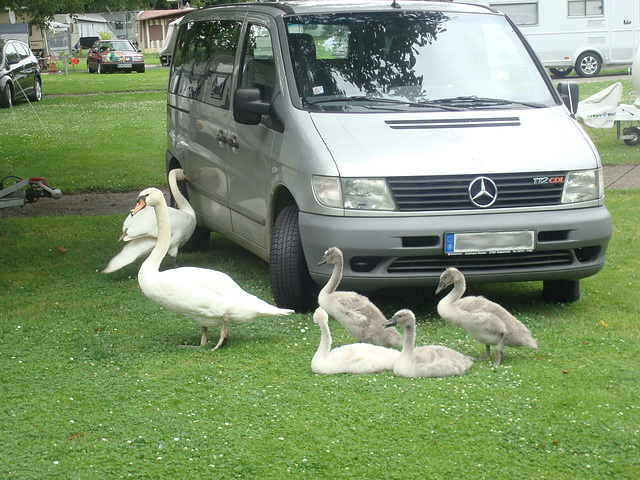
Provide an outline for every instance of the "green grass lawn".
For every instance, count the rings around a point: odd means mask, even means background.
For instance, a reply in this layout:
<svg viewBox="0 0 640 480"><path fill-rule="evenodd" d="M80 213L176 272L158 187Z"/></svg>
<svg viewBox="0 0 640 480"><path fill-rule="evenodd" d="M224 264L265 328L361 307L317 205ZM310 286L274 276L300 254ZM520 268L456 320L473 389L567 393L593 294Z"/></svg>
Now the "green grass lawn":
<svg viewBox="0 0 640 480"><path fill-rule="evenodd" d="M116 251L122 216L89 217L17 218L2 219L0 274L0 362L3 374L0 425L0 477L5 478L364 478L475 478L637 479L640 468L640 385L638 381L640 334L638 293L640 191L610 191L606 200L614 218L614 233L604 271L582 282L583 298L575 304L543 304L540 283L473 286L468 293L484 295L503 304L528 325L540 345L537 350L506 349L503 367L493 368L491 362L476 362L464 377L408 380L391 374L318 376L309 367L320 336L310 313L258 321L243 327L232 327L229 345L215 352L178 348L179 344L199 342L200 326L151 302L139 291L135 265L108 276L99 272ZM399 308L411 307L418 316L418 344L441 343L468 354L480 355L483 347L461 331L438 318L432 288L384 292L372 297L388 317ZM181 264L220 269L230 274L245 289L271 302L267 264L220 237L214 235L208 252L181 255ZM352 341L338 323L330 320L335 345Z"/></svg>
<svg viewBox="0 0 640 480"><path fill-rule="evenodd" d="M121 246L118 242L122 216L2 219L0 227L0 363L3 375L0 403L0 478L135 478L465 478L637 479L640 468L640 389L639 382L640 334L638 293L640 190L608 191L606 204L612 213L614 231L604 271L582 282L582 300L568 305L542 303L540 282L473 286L468 293L484 295L506 306L529 327L540 345L537 350L506 349L504 365L495 369L490 362L476 362L466 375L453 378L411 380L391 374L318 376L309 367L320 336L310 313L258 321L243 327L232 327L229 345L218 351L182 349L176 346L200 341L200 326L149 301L138 288L136 264L108 276L99 273ZM18 103L9 111L0 111L0 151L4 174L43 176L66 192L139 190L150 185L165 186L164 165L167 68L155 67L142 74L90 75L80 67L69 75L43 76L45 99L39 104ZM441 343L468 354L481 355L482 346L436 316L437 300L430 288L382 292L371 297L388 317L400 308L412 308L418 317L418 344ZM180 255L181 263L226 271L245 289L272 303L267 264L215 234L207 252ZM638 163L638 149L611 138L614 129L591 133L606 164ZM333 319L330 323L336 345L353 341ZM582 99L612 82L603 80L582 89Z"/></svg>

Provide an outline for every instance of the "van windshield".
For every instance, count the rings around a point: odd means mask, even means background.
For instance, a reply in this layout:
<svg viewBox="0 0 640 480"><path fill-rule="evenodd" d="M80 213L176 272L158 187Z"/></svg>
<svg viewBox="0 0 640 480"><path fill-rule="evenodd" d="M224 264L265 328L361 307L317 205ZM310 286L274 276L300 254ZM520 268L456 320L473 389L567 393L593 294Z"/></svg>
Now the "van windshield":
<svg viewBox="0 0 640 480"><path fill-rule="evenodd" d="M341 111L359 109L405 109L416 108L456 110L510 108L514 106L544 107L556 104L549 88L526 49L508 22L498 14L446 14L439 12L392 12L388 13L353 13L291 16L286 19L289 46L297 90L303 108L320 111Z"/></svg>

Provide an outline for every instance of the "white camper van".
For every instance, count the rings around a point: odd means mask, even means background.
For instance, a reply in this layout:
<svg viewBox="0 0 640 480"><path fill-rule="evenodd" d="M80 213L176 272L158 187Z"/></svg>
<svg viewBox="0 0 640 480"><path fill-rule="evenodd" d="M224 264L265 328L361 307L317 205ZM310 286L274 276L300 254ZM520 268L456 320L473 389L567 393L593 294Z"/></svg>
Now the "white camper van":
<svg viewBox="0 0 640 480"><path fill-rule="evenodd" d="M549 68L554 75L563 76L575 69L578 76L585 77L597 76L603 66L631 65L636 51L640 44L640 0L479 0L469 2L489 6L509 16L526 38L544 65Z"/></svg>
<svg viewBox="0 0 640 480"><path fill-rule="evenodd" d="M171 62L172 54L174 49L177 31L177 28L182 18L178 18L168 24L168 28L164 43L162 47L159 52L162 67L163 66L169 66Z"/></svg>

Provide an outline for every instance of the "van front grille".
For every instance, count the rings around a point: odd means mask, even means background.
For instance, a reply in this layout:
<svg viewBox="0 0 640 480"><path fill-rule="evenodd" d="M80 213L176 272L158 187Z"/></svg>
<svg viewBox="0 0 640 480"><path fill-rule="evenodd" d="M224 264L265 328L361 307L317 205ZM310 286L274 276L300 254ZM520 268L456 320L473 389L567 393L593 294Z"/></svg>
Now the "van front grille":
<svg viewBox="0 0 640 480"><path fill-rule="evenodd" d="M387 180L401 212L427 211L462 210L481 208L490 209L555 205L561 202L566 172L526 173L477 175L425 176L388 177ZM480 178L488 179L487 184L494 182L496 191L495 200L490 206L481 207L473 203L469 191L471 183Z"/></svg>
<svg viewBox="0 0 640 480"><path fill-rule="evenodd" d="M514 254L499 254L452 256L415 256L398 258L387 269L388 274L405 274L409 273L432 274L439 274L445 269L451 267L462 269L466 272L481 271L490 271L513 270L514 268L555 267L563 265L572 265L573 257L570 251L563 250L561 251L544 251Z"/></svg>

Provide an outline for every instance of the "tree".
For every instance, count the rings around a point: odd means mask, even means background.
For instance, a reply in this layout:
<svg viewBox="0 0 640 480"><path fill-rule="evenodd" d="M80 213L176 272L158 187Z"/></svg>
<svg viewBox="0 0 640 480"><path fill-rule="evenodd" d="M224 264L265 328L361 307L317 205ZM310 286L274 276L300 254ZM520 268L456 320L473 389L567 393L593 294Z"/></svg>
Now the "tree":
<svg viewBox="0 0 640 480"><path fill-rule="evenodd" d="M72 14L126 10L143 10L161 8L171 8L169 3L165 0L0 0L0 12L6 8L15 12L16 16L35 27L44 30L49 22L53 20L55 14Z"/></svg>

